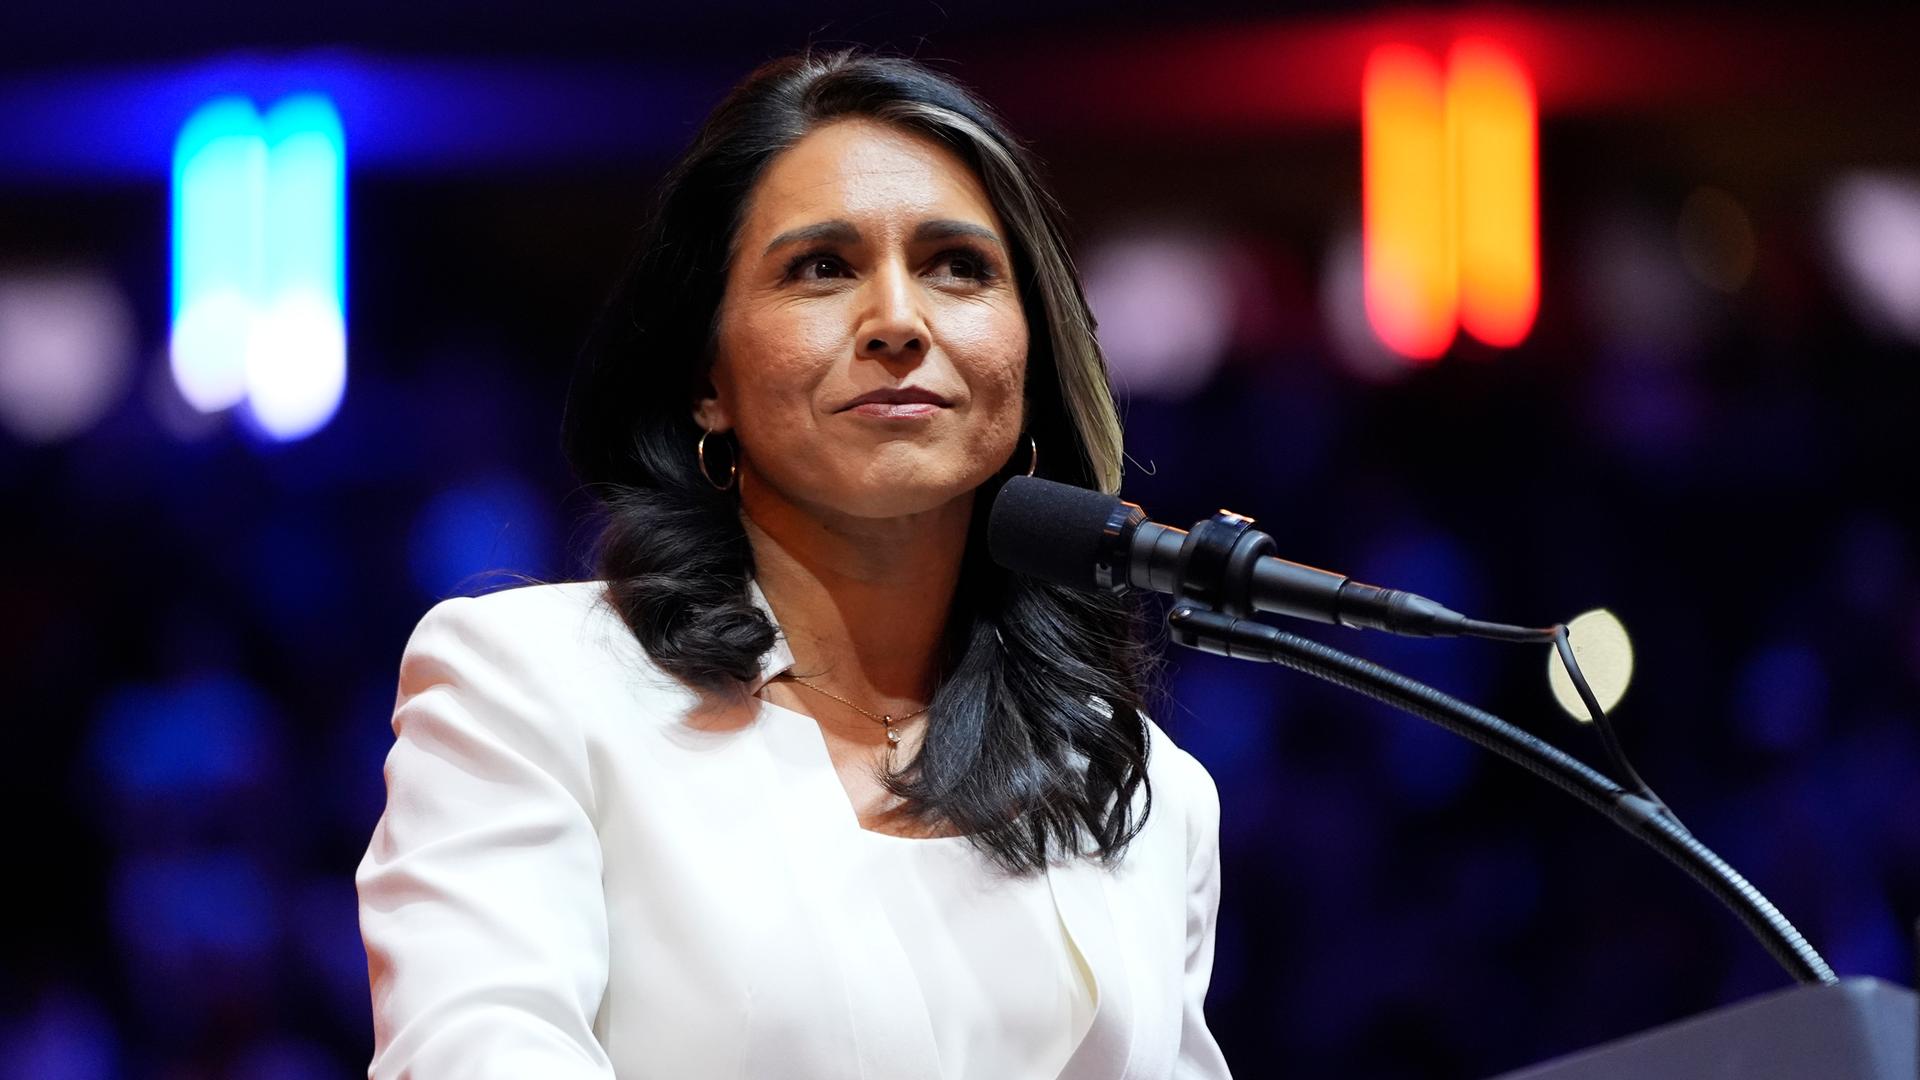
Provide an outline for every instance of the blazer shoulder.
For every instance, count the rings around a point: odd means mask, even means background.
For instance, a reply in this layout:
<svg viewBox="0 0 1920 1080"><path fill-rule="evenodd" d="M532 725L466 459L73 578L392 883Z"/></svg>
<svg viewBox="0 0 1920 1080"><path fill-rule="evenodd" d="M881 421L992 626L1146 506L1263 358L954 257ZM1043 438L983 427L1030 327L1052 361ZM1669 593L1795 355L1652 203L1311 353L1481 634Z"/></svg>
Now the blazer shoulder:
<svg viewBox="0 0 1920 1080"><path fill-rule="evenodd" d="M533 683L543 678L564 679L583 666L608 658L631 664L629 653L641 652L612 608L605 601L605 582L571 581L513 587L475 596L456 596L439 600L426 611L415 626L406 647L407 654L443 651L449 647L519 673Z"/></svg>
<svg viewBox="0 0 1920 1080"><path fill-rule="evenodd" d="M602 581L566 581L521 585L472 596L456 596L442 599L430 609L428 614L443 608L460 608L466 618L484 623L523 626L528 619L548 623L556 619L580 615L601 604L605 596L606 583Z"/></svg>
<svg viewBox="0 0 1920 1080"><path fill-rule="evenodd" d="M1150 716L1143 713L1142 718L1148 727L1149 737L1149 752L1148 761L1149 775L1157 782L1164 781L1178 786L1183 793L1199 789L1211 789L1213 785L1211 775L1202 763L1188 751L1182 747Z"/></svg>
<svg viewBox="0 0 1920 1080"><path fill-rule="evenodd" d="M474 596L461 595L444 598L432 605L419 620L419 627L450 625L501 643L517 639L533 644L551 639L556 631L582 625L595 616L614 617L612 609L605 604L605 583L597 581L568 581L517 586Z"/></svg>

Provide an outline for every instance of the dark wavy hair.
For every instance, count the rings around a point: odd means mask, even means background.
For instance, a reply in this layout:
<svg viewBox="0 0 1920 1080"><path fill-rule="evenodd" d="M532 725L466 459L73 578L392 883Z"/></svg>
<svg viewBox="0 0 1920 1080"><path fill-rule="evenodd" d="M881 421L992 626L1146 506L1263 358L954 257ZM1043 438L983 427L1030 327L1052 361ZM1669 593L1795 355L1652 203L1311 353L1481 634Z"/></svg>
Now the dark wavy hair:
<svg viewBox="0 0 1920 1080"><path fill-rule="evenodd" d="M869 117L939 141L976 171L1009 231L1016 281L1031 333L1026 392L1028 427L1040 450L1040 476L1117 492L1122 458L1120 430L1092 317L1066 246L1063 213L1041 182L1038 163L982 101L951 79L914 60L845 49L784 57L757 68L718 105L656 188L634 254L580 354L567 402L564 445L577 477L598 498L603 521L590 558L611 603L659 668L705 693L737 692L757 674L778 630L751 601L753 559L734 492L716 490L698 469L693 404L708 379L727 270L749 195L771 160L815 128L840 118ZM1073 591L1001 569L985 553L986 512L1003 479L980 487L920 753L882 780L914 821L960 831L1009 872L1036 873L1057 855L1117 861L1152 809L1144 699L1150 670L1139 611L1125 598ZM1133 796L1144 785L1146 798L1136 815ZM1025 471L1025 446L1012 469Z"/></svg>

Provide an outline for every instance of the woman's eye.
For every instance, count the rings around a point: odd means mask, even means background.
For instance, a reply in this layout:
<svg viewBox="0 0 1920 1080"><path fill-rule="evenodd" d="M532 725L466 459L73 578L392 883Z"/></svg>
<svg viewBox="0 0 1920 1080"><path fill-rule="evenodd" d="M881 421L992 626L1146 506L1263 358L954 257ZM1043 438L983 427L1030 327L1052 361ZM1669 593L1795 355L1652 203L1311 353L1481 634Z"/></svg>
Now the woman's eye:
<svg viewBox="0 0 1920 1080"><path fill-rule="evenodd" d="M939 255L935 266L951 269L951 275L964 280L983 282L991 280L995 275L989 261L978 253L963 249L955 249ZM847 268L839 257L826 252L814 252L799 256L789 262L785 272L788 279L813 280L835 276Z"/></svg>
<svg viewBox="0 0 1920 1080"><path fill-rule="evenodd" d="M823 253L810 253L796 258L788 266L788 277L811 277L807 272L825 266L831 270L839 265L839 259Z"/></svg>
<svg viewBox="0 0 1920 1080"><path fill-rule="evenodd" d="M954 266L958 276L981 281L992 278L992 272L985 259L976 253L961 249L942 253L941 260L943 265L950 264Z"/></svg>

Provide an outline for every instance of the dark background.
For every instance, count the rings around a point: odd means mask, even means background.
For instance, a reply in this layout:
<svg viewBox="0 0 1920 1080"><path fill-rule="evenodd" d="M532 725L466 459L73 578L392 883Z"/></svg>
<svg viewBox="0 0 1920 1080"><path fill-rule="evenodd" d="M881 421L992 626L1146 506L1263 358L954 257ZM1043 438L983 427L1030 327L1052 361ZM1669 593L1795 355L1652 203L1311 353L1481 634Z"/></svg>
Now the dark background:
<svg viewBox="0 0 1920 1080"><path fill-rule="evenodd" d="M1912 983L1910 932L1920 908L1920 621L1913 464L1920 447L1920 107L1906 75L1912 16L1706 8L1390 8L1212 3L1132 6L1040 0L1018 5L571 5L328 5L308 19L225 5L58 4L0 14L0 342L35 281L87 282L123 320L96 419L55 439L0 426L0 675L11 738L0 795L21 868L0 942L0 1077L313 1078L363 1073L372 1038L351 876L379 812L397 660L414 622L438 597L488 588L487 570L584 577L583 500L560 457L557 423L572 356L622 260L649 186L719 96L758 62L808 44L859 43L921 56L980 88L1049 164L1117 373L1131 456L1124 495L1179 525L1226 507L1254 515L1290 558L1421 592L1481 618L1543 625L1606 606L1634 637L1635 680L1614 715L1638 766L1699 834L1772 897L1840 971ZM1221 789L1224 889L1209 1017L1231 1064L1242 1075L1482 1077L1785 986L1789 980L1718 904L1647 850L1530 777L1422 723L1288 672L1171 655L1160 721L1210 768ZM263 445L225 417L196 417L167 381L168 153L187 109L221 89L273 97L293 86L333 92L349 146L348 391L339 415L305 441ZM1463 32L1494 36L1524 58L1540 89L1543 303L1529 339L1502 351L1464 340L1428 366L1392 359L1358 323L1359 65L1372 45L1401 40L1439 52ZM1545 649L1378 638L1317 626L1304 631L1408 672L1597 760L1545 690ZM1122 295L1193 337L1159 368L1125 340Z"/></svg>

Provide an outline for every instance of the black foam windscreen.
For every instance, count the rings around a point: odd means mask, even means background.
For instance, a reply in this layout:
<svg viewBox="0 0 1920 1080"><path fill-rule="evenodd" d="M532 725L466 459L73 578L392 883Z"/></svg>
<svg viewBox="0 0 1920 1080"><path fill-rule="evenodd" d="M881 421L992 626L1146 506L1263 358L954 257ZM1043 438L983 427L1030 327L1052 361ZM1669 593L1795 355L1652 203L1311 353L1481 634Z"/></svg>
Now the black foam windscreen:
<svg viewBox="0 0 1920 1080"><path fill-rule="evenodd" d="M1117 496L1033 477L1016 476L1005 483L993 503L988 526L989 552L999 565L1019 573L1079 589L1100 589L1095 575L1108 520L1121 501Z"/></svg>

